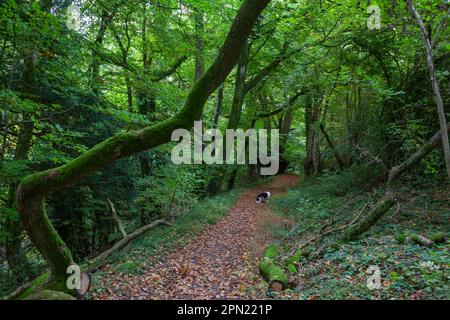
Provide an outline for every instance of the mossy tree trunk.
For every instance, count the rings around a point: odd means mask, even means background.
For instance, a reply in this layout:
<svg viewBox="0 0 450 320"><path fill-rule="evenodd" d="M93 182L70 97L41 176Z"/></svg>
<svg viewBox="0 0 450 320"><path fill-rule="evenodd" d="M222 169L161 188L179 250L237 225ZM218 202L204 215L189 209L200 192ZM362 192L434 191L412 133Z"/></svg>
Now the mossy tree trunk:
<svg viewBox="0 0 450 320"><path fill-rule="evenodd" d="M187 97L183 108L177 115L161 123L138 130L120 133L102 142L77 158L62 166L28 176L22 180L17 191L17 207L20 213L22 223L33 243L48 263L51 271L52 279L57 282L52 287L61 286L65 281L67 267L73 263L72 256L66 245L61 239L48 218L45 208L45 196L51 192L71 185L117 160L158 146L170 141L172 132L181 128L190 129L195 121L199 119L208 98L224 81L238 61L240 53L252 29L260 14L271 0L246 0L242 5L231 27L228 35L216 59L202 78L197 81Z"/></svg>
<svg viewBox="0 0 450 320"><path fill-rule="evenodd" d="M233 100L229 117L227 127L227 129L237 129L239 125L241 117L243 103L244 103L246 79L249 57L250 46L247 41L242 49L237 67ZM212 196L218 194L221 190L226 171L226 167L219 167L208 184L208 189L207 193ZM223 149L225 163L227 159L226 148L227 148L225 139Z"/></svg>
<svg viewBox="0 0 450 320"><path fill-rule="evenodd" d="M362 221L345 232L341 239L344 242L357 240L359 236L366 232L374 225L395 205L397 193L394 183L399 179L401 175L425 158L433 149L437 147L442 140L442 135L445 134L442 130L437 133L416 152L401 164L391 169L387 184L387 190L384 195ZM450 130L447 124L447 136Z"/></svg>
<svg viewBox="0 0 450 320"><path fill-rule="evenodd" d="M323 98L322 96L311 96L311 102L306 106L305 111L305 120L306 142L306 149L307 153L304 165L304 171L306 175L316 174L320 174L322 170L322 165L320 145L320 130L318 130L317 125L319 122L321 117L322 111L321 107ZM319 87L316 92L321 92Z"/></svg>
<svg viewBox="0 0 450 320"><path fill-rule="evenodd" d="M442 142L445 163L447 171L448 178L450 179L450 147L449 138L447 134L448 128L445 109L440 87L437 77L436 73L436 69L434 61L433 53L434 41L432 44L431 36L426 27L419 13L416 11L413 0L408 0L407 2L409 7L412 14L416 19L418 23L419 27L421 31L421 36L423 41L425 45L427 56L426 58L435 98L439 119L440 126L442 134L441 138ZM447 15L443 18L446 19Z"/></svg>
<svg viewBox="0 0 450 320"><path fill-rule="evenodd" d="M289 163L285 156L289 133L290 133L295 111L294 109L287 110L285 115L280 118L279 125L280 134L281 138L280 145L280 165L279 174L285 174L289 166Z"/></svg>
<svg viewBox="0 0 450 320"><path fill-rule="evenodd" d="M269 245L265 250L261 259L259 263L259 268L260 272L269 283L269 285L272 290L279 291L287 288L288 284L288 278L282 267L277 264L276 260L280 255L278 248L274 245Z"/></svg>
<svg viewBox="0 0 450 320"><path fill-rule="evenodd" d="M247 80L247 73L250 60L250 56L251 44L247 42L246 46L243 47L237 68L234 95L227 127L227 129L238 129L240 122L244 100L247 94L258 86L271 73L289 56L286 53L288 47L288 43L284 43L278 55L274 59L274 60L252 77ZM219 168L212 179L208 182L207 193L210 195L214 195L220 192L226 172L225 168ZM230 179L227 186L229 190L233 188L237 172L234 170L230 175ZM224 154L226 151L226 145L224 145ZM223 159L227 159L225 153Z"/></svg>

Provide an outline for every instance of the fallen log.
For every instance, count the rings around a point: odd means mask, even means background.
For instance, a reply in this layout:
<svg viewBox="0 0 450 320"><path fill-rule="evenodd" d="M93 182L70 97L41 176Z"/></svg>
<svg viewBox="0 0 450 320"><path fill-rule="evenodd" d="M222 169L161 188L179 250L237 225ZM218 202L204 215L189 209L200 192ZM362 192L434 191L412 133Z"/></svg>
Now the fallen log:
<svg viewBox="0 0 450 320"><path fill-rule="evenodd" d="M300 262L302 257L302 253L301 250L297 250L294 255L290 257L285 260L285 266L290 273L294 273L297 272L297 267L296 265Z"/></svg>
<svg viewBox="0 0 450 320"><path fill-rule="evenodd" d="M434 242L427 238L421 235L416 234L411 237L411 239L412 241L417 244L423 246L430 247L434 245Z"/></svg>
<svg viewBox="0 0 450 320"><path fill-rule="evenodd" d="M342 236L341 241L345 242L357 240L360 236L368 230L393 207L396 201L397 191L393 186L394 182L400 178L402 174L409 170L427 156L432 150L438 146L441 141L441 131L439 131L418 150L407 159L399 165L391 169L388 180L386 184L387 190L383 196L369 213L359 224L352 227ZM449 133L450 129L450 125L447 130Z"/></svg>
<svg viewBox="0 0 450 320"><path fill-rule="evenodd" d="M395 193L391 193L387 192L384 197L381 198L375 206L363 220L358 224L350 226L349 230L344 233L341 239L344 242L354 241L358 239L360 235L366 232L372 226L393 207L395 203Z"/></svg>
<svg viewBox="0 0 450 320"><path fill-rule="evenodd" d="M447 238L445 233L443 232L436 232L429 236L431 241L435 242L433 243L440 244L445 243L447 242Z"/></svg>
<svg viewBox="0 0 450 320"><path fill-rule="evenodd" d="M126 246L130 242L144 233L161 225L171 226L171 224L164 220L157 220L152 223L138 229L132 233L128 235L119 241L111 248L92 259L88 261L87 266L82 269L86 272L90 272L96 269L102 265L110 255Z"/></svg>
<svg viewBox="0 0 450 320"><path fill-rule="evenodd" d="M287 288L288 284L288 278L286 274L282 268L274 261L280 256L278 249L275 245L269 245L266 249L259 263L259 268L260 272L263 276L269 283L269 288L274 291L280 291Z"/></svg>

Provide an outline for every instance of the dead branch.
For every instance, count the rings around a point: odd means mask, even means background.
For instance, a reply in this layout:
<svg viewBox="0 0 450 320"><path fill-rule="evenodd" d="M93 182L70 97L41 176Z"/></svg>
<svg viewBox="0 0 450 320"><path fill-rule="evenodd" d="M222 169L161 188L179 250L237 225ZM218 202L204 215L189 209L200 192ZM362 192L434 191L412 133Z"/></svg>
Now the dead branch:
<svg viewBox="0 0 450 320"><path fill-rule="evenodd" d="M127 238L127 234L119 217L118 216L116 211L114 205L110 199L107 199L107 202L113 217L115 220L121 233L122 233L123 238Z"/></svg>
<svg viewBox="0 0 450 320"><path fill-rule="evenodd" d="M294 252L299 249L301 250L305 248L305 247L314 243L317 241L322 239L328 235L341 231L342 231L352 226L358 222L366 208L368 207L369 203L366 203L356 214L354 218L348 223L340 226L339 227L330 229L331 224L330 223L323 225L319 233L311 238L309 240L302 244L298 244L295 246L295 250L292 251Z"/></svg>
<svg viewBox="0 0 450 320"><path fill-rule="evenodd" d="M171 226L171 224L164 220L157 220L149 224L140 228L127 236L118 242L110 249L102 253L88 262L86 267L82 269L86 272L91 272L99 267L103 265L108 257L115 252L123 248L130 242L144 233L161 225Z"/></svg>

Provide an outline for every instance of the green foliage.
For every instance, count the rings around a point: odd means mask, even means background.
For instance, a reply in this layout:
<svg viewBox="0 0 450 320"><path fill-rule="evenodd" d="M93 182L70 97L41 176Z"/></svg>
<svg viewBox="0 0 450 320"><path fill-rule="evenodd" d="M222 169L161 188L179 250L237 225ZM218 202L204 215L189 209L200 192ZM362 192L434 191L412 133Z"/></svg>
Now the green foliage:
<svg viewBox="0 0 450 320"><path fill-rule="evenodd" d="M395 235L395 237L396 241L400 244L404 244L406 242L407 238L407 234L403 233L399 233Z"/></svg>
<svg viewBox="0 0 450 320"><path fill-rule="evenodd" d="M260 260L258 265L260 272L264 277L270 284L277 282L281 284L283 288L287 288L288 284L288 278L282 267L277 263L277 259L280 255L278 247L274 245L270 245L266 247L266 248Z"/></svg>
<svg viewBox="0 0 450 320"><path fill-rule="evenodd" d="M449 299L448 290L450 252L448 243L436 244L429 248L415 244L409 240L415 234L425 235L430 239L447 238L450 218L447 204L449 191L445 184L430 185L430 181L425 181L407 184L400 190L401 210L395 215L386 216L358 241L343 245L330 247L320 259L304 252L301 267L294 273L296 288L287 291L280 297L287 296L304 299ZM334 217L336 227L350 220L368 199L367 195L356 192L338 197L331 187L336 182L334 177L303 180L298 188L290 190L284 197L275 197L270 204L278 213L289 215L297 227L289 237L284 239L283 244L288 247L306 240L319 233L318 226L322 226L330 222L329 218ZM378 266L381 270L382 286L380 290L369 290L366 284L368 276L366 272L370 266ZM322 244L334 243L338 233L329 236ZM319 215L322 210L328 210L328 215ZM316 251L318 247L307 247L306 250Z"/></svg>
<svg viewBox="0 0 450 320"><path fill-rule="evenodd" d="M121 273L129 275L138 274L141 272L142 265L133 261L125 261L114 266L114 270Z"/></svg>
<svg viewBox="0 0 450 320"><path fill-rule="evenodd" d="M447 247L441 247L432 250L414 245L398 245L387 239L367 240L343 247L337 251L325 255L323 259L315 262L309 262L307 267L300 271L301 278L297 292L305 298L315 296L322 299L448 299L448 270L449 252ZM382 285L380 290L369 290L366 285L367 277L366 270L372 265L380 266Z"/></svg>
<svg viewBox="0 0 450 320"><path fill-rule="evenodd" d="M447 237L445 233L443 232L433 232L429 237L430 240L436 243L445 243L447 241Z"/></svg>
<svg viewBox="0 0 450 320"><path fill-rule="evenodd" d="M145 210L145 216L148 220L152 220L160 218L165 218L168 220L173 220L187 213L190 209L196 205L197 200L195 184L194 182L196 178L195 174L187 167L166 166L156 170L152 176L141 178L136 183L137 190L140 194L136 201L137 205L141 207Z"/></svg>
<svg viewBox="0 0 450 320"><path fill-rule="evenodd" d="M291 232L278 231L283 238L290 239L312 232L335 215L347 222L370 197L377 198L376 189L385 182L389 169L404 160L428 140L439 128L434 100L419 30L410 20L405 2L380 1L383 27L379 30L367 30L367 3L363 1L273 1L261 17L249 40L250 50L247 83L280 58L282 62L246 94L242 110L240 128L279 128L290 111L294 114L289 133L283 135L283 156L292 172L302 173L306 158L314 156L315 173L324 173L281 198L275 198L273 204L279 211L304 222ZM67 29L67 8L73 1L27 1L5 0L0 5L0 244L14 239L10 224L19 220L12 201L14 187L25 175L67 163L114 134L161 122L174 115L180 110L193 81L199 50L207 67L215 58L242 1L222 0L150 1L143 7L132 2L118 0L78 2L83 18L78 29ZM205 196L208 182L218 174L217 166L174 166L169 159L172 143L146 153L151 173L146 172L138 156L119 161L69 188L51 194L47 200L47 209L53 222L77 261L104 251L121 236L107 206L107 198L112 201L127 231L136 229L141 224L160 217L176 221L169 234L157 234L165 241L180 234L196 233L207 224L214 224L222 215L229 195L198 204ZM404 205L397 218L405 227L386 232L395 235L399 244L406 244L405 232L426 234L446 232L446 228L433 222L439 220L443 190L440 194L433 192L443 182L444 163L441 149L437 148L403 178L401 189ZM441 1L415 0L416 6L435 37L434 59L445 106L450 105L448 28L438 28L449 7ZM225 80L223 105L217 126L221 131L226 129L234 94L235 73ZM233 166L224 171L223 190L232 174L237 170L236 186L257 183L259 176L247 166ZM43 267L43 261L19 229L15 238L23 240L33 267L25 273L31 276ZM216 112L216 99L208 99L202 118L211 128ZM13 287L7 265L2 261L0 293ZM169 70L182 55L188 59L166 76L156 82L157 74ZM135 273L140 265L128 260L118 269ZM352 297L348 287L340 289L334 283L330 287L342 296ZM15 159L17 149L28 146L24 160ZM31 135L23 142L22 131L32 123ZM405 281L401 272L392 271L397 284ZM195 18L198 13L203 16L203 30L199 30ZM148 245L156 251L158 240L149 236ZM287 101L300 92L300 96L287 108ZM155 105L145 111L141 106L154 101ZM25 62L30 55L35 58L32 67ZM308 135L314 136L312 149ZM269 118L259 116L274 113Z"/></svg>

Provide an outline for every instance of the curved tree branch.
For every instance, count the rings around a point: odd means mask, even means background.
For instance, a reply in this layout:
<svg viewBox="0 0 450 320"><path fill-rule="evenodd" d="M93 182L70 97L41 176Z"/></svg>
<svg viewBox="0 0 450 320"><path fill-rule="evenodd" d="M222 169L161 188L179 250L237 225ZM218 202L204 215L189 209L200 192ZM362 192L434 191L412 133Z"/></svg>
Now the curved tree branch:
<svg viewBox="0 0 450 320"><path fill-rule="evenodd" d="M73 263L72 256L66 245L55 230L46 213L44 201L46 195L53 191L66 187L119 159L169 142L173 131L180 128L191 128L194 121L200 118L205 104L208 98L226 78L239 59L239 54L260 14L270 2L270 0L246 0L242 5L231 27L228 35L215 61L210 67L203 77L198 80L188 95L183 109L175 116L159 124L143 128L139 130L120 133L104 141L75 159L62 166L31 175L23 179L17 191L17 207L23 224L32 242L48 262L51 271L53 286L65 290L66 268Z"/></svg>
<svg viewBox="0 0 450 320"><path fill-rule="evenodd" d="M158 72L153 75L153 81L157 82L160 81L176 72L177 69L186 61L188 57L187 56L183 56L179 58L169 69Z"/></svg>

